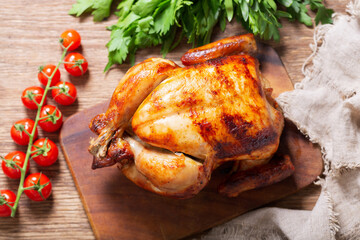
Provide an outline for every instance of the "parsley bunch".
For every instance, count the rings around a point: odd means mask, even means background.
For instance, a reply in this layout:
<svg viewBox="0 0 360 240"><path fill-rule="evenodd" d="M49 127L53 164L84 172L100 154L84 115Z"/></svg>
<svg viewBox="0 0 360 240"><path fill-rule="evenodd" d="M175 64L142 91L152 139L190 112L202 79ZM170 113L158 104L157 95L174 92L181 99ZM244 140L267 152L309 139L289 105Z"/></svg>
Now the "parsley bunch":
<svg viewBox="0 0 360 240"><path fill-rule="evenodd" d="M211 33L216 24L220 24L221 30L225 29L227 23L235 19L243 24L246 29L266 40L270 39L279 40L280 18L286 18L291 21L298 21L308 26L312 26L312 21L308 13L308 8L316 12L315 23L332 23L331 17L333 10L327 8L322 4L322 0L122 0L118 5L115 13L119 20L116 24L107 28L111 31L111 38L107 45L109 51L108 60L105 71L116 63L120 64L129 57L131 63L135 63L135 50L161 44L162 46L161 52L164 56L171 50L176 47L184 36L194 46L199 46L210 42ZM68 14L79 16L86 12L91 12L94 17L94 21L100 21L109 16L113 0L77 0Z"/></svg>

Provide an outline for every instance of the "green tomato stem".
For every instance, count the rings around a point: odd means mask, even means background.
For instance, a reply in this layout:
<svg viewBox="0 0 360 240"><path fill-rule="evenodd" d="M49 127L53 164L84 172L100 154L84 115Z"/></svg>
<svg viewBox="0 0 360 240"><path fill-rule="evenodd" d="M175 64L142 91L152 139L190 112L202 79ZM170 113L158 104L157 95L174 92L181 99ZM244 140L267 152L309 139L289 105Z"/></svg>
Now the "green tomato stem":
<svg viewBox="0 0 360 240"><path fill-rule="evenodd" d="M49 90L56 89L60 89L60 87L54 86L52 87L50 87Z"/></svg>
<svg viewBox="0 0 360 240"><path fill-rule="evenodd" d="M29 136L32 135L25 129L24 128L24 132Z"/></svg>
<svg viewBox="0 0 360 240"><path fill-rule="evenodd" d="M38 109L40 105L41 107L40 103L39 103L35 100L33 102L37 105Z"/></svg>
<svg viewBox="0 0 360 240"><path fill-rule="evenodd" d="M42 117L37 120L43 120L48 118L48 116L44 116L46 117Z"/></svg>
<svg viewBox="0 0 360 240"><path fill-rule="evenodd" d="M29 136L29 142L23 167L21 169L20 167L21 175L21 176L16 199L13 207L11 207L12 212L11 213L11 217L15 217L16 212L19 202L21 196L24 191L28 189L23 187L26 174L26 171L30 156L32 152L31 150L33 145L34 137L40 116L41 109L44 104L47 93L49 91L52 79L59 68L59 67L63 60L64 59L69 47L73 44L72 43L66 48L65 48L60 59L60 60L51 75L48 79L46 87L45 87L43 96L40 103L38 105L37 114L36 114L34 126L30 135Z"/></svg>
<svg viewBox="0 0 360 240"><path fill-rule="evenodd" d="M12 212L14 208L8 203L5 203L5 205L9 207L11 210Z"/></svg>
<svg viewBox="0 0 360 240"><path fill-rule="evenodd" d="M23 190L31 190L36 188L34 186L30 186L30 187L23 188Z"/></svg>

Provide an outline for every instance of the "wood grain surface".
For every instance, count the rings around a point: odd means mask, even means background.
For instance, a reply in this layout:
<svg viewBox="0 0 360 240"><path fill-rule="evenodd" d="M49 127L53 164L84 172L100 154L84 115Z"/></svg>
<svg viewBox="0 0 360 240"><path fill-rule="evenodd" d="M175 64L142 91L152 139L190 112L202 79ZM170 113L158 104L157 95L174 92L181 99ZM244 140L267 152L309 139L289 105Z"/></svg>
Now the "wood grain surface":
<svg viewBox="0 0 360 240"><path fill-rule="evenodd" d="M9 130L14 121L27 117L34 117L35 113L26 109L22 105L20 98L23 89L28 86L38 85L37 76L37 67L46 63L56 63L60 57L61 51L57 41L61 32L68 28L74 28L78 30L83 38L81 51L89 61L89 73L82 79L70 78L62 68L62 79L70 81L78 87L78 99L73 106L65 107L60 107L65 117L103 101L110 97L119 79L129 67L127 63L113 69L107 74L102 73L107 61L107 51L105 46L110 34L105 27L116 22L115 18L111 17L105 22L93 23L91 17L76 19L66 14L75 0L62 0L52 1L38 0L34 1L26 0L7 1L0 0L0 99L0 108L1 120L0 137L1 143L0 154L4 155L13 150L25 150L25 148L15 145L10 138ZM0 219L0 239L95 239L62 152L58 162L53 166L46 168L38 168L34 163L31 167L31 172L42 171L52 179L53 185L53 194L49 200L41 203L30 202L25 196L22 197L17 217L13 219ZM308 46L312 42L313 30L300 24L293 24L283 21L283 27L280 31L282 37L280 43L268 42L274 47L281 57L293 83L300 81L303 77L301 73L301 65L311 52ZM295 194L270 205L295 209L312 209L319 195L319 187L311 186ZM237 23L229 24L226 32L214 34L213 40L245 32ZM138 51L136 62L139 62L151 56L160 56L160 47ZM347 0L326 0L327 5L337 12L344 13ZM9 180L0 172L0 189L9 189L16 190L18 182L14 180ZM183 43L173 52L168 54L168 58L179 62L179 58L190 46ZM45 134L58 143L58 134ZM40 131L40 136L44 136L44 132Z"/></svg>

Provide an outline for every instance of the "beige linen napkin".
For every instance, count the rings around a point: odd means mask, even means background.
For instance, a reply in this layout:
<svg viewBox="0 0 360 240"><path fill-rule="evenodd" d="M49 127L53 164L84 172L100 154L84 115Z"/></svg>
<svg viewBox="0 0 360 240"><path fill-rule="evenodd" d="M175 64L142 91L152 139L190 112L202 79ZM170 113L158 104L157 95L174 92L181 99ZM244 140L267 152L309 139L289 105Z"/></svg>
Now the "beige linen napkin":
<svg viewBox="0 0 360 240"><path fill-rule="evenodd" d="M287 118L291 119L303 133L312 141L321 145L325 169L323 175L316 183L322 186L321 194L313 210L309 211L292 210L276 208L264 208L243 215L226 224L215 228L201 238L204 239L327 239L360 239L360 0L356 0L349 3L347 7L348 15L334 15L334 25L324 25L316 28L314 37L315 43L311 47L314 52L304 65L303 72L305 77L301 83L295 85L295 90L281 94L277 99Z"/></svg>

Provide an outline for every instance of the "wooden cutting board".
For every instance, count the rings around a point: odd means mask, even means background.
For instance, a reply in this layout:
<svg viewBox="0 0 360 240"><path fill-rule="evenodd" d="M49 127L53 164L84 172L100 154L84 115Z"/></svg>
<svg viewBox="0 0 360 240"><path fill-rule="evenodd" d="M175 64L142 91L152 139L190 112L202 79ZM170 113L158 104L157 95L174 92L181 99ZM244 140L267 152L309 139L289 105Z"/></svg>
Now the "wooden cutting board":
<svg viewBox="0 0 360 240"><path fill-rule="evenodd" d="M88 128L88 124L91 118L107 109L108 102L104 102L72 116L65 121L60 134L60 142L66 159L95 235L99 239L179 239L205 230L225 222L250 210L291 194L308 185L321 173L323 168L320 150L306 139L296 128L293 124L287 121L281 140L279 151L290 155L296 169L295 173L290 177L279 183L260 189L248 191L235 198L227 198L217 193L217 187L220 180L227 174L221 169L214 172L210 184L192 199L184 200L171 199L148 192L140 188L124 177L116 167L93 170L91 169L92 157L87 151L89 139L96 136ZM258 57L260 61L262 73L274 89L274 97L283 92L293 89L291 82L283 65L277 53L270 47L261 45Z"/></svg>

